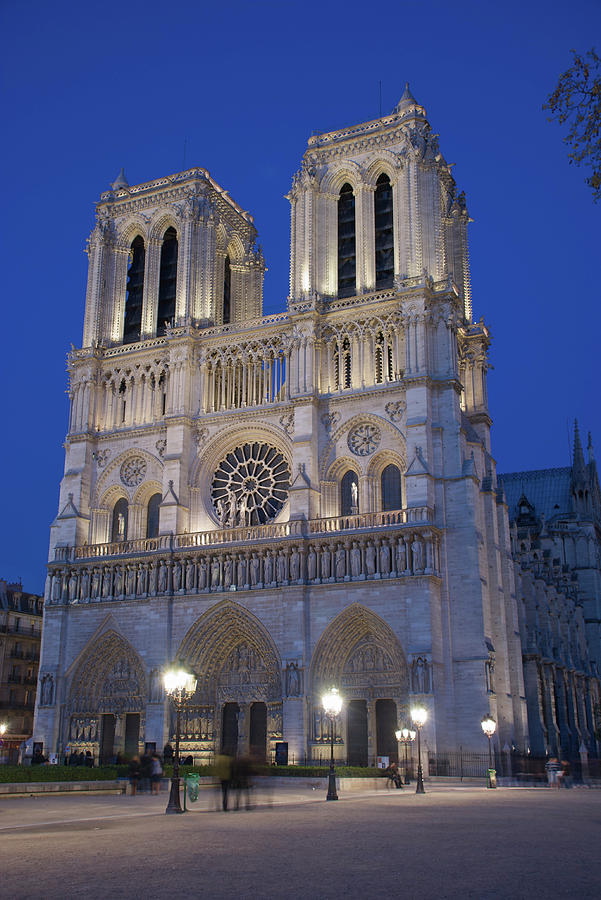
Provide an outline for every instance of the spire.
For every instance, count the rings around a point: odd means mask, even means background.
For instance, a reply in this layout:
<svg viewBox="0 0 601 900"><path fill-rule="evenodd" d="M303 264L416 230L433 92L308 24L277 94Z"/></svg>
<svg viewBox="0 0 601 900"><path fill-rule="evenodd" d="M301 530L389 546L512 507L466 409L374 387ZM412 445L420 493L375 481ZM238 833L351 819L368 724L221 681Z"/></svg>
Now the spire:
<svg viewBox="0 0 601 900"><path fill-rule="evenodd" d="M404 91L398 103L392 112L398 114L403 114L411 110L416 114L425 117L425 109L417 102L410 89L409 82L406 82Z"/></svg>
<svg viewBox="0 0 601 900"><path fill-rule="evenodd" d="M594 463L595 461L594 450L592 440L591 432L589 430L588 435L588 441L587 448L589 463Z"/></svg>
<svg viewBox="0 0 601 900"><path fill-rule="evenodd" d="M117 190L130 187L124 172L124 168L122 167L119 174L116 179L111 185L112 189L116 191Z"/></svg>
<svg viewBox="0 0 601 900"><path fill-rule="evenodd" d="M576 484L584 480L586 476L586 470L584 456L579 433L578 421L575 418L574 425L574 438L573 455L572 478L572 482Z"/></svg>

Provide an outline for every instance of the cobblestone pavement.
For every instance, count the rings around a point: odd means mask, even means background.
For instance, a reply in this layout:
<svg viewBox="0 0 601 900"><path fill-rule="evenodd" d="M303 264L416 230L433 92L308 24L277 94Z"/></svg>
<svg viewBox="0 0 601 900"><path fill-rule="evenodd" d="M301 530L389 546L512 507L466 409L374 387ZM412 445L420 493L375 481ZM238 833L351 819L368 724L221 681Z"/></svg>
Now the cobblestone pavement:
<svg viewBox="0 0 601 900"><path fill-rule="evenodd" d="M65 796L0 799L0 898L161 898L165 897L238 898L372 898L395 896L425 900L432 898L599 898L601 891L599 840L601 821L601 792L583 789L567 791L508 789L489 791L479 787L437 788L417 797L412 788L341 795L339 802L327 803L323 792L291 787L260 798L260 805L250 810L215 812L216 796L206 791L186 816L164 816L166 796Z"/></svg>

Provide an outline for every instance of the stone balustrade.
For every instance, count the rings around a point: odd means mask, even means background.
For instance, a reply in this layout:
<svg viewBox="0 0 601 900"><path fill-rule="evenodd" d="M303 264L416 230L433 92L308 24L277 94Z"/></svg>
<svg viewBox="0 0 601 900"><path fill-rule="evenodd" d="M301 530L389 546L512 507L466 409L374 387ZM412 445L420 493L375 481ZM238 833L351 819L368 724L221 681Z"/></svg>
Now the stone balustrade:
<svg viewBox="0 0 601 900"><path fill-rule="evenodd" d="M153 556L148 556L148 541L124 542L139 547L127 553L127 560L118 555L106 560L107 554L50 564L51 585L49 602L55 604L95 602L167 595L193 595L205 593L278 588L294 585L312 585L421 576L436 576L439 572L439 532L426 521L418 525L399 522L382 523L379 530L368 524L369 517L384 517L391 514L379 513L358 517L337 517L337 519L362 519L363 532L358 526L334 533L327 530L328 519L322 519L319 531L312 528L313 523L286 523L255 528L270 528L280 533L263 534L263 542L247 536L256 526L222 530L230 539L211 544L193 543L190 538L198 539L199 535L177 535L184 545L180 547L174 537L168 550L163 546L150 548Z"/></svg>

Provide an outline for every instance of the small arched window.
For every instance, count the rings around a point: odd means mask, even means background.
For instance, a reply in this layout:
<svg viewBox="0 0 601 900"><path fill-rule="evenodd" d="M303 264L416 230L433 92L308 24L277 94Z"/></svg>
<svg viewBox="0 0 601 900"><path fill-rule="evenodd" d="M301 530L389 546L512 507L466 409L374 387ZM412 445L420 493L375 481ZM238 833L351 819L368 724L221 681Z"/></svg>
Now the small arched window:
<svg viewBox="0 0 601 900"><path fill-rule="evenodd" d="M383 333L379 332L376 337L375 342L375 382L378 384L393 380L393 366L392 349L390 339L386 340Z"/></svg>
<svg viewBox="0 0 601 900"><path fill-rule="evenodd" d="M140 341L141 331L145 258L145 250L144 239L138 235L131 244L130 257L130 263L127 274L127 288L124 324L123 343L130 343Z"/></svg>
<svg viewBox="0 0 601 900"><path fill-rule="evenodd" d="M350 470L344 474L341 483L341 515L357 515L359 511L358 504L358 480L357 475L354 471Z"/></svg>
<svg viewBox="0 0 601 900"><path fill-rule="evenodd" d="M222 318L222 324L228 324L231 320L231 268L229 255L226 255L224 262L224 276L223 295Z"/></svg>
<svg viewBox="0 0 601 900"><path fill-rule="evenodd" d="M354 295L356 291L356 235L355 212L355 199L351 185L346 183L341 187L338 203L338 295L342 297Z"/></svg>
<svg viewBox="0 0 601 900"><path fill-rule="evenodd" d="M146 534L146 538L154 538L159 536L159 509L162 498L161 493L156 493L151 496L148 503L147 511Z"/></svg>
<svg viewBox="0 0 601 900"><path fill-rule="evenodd" d="M381 499L383 511L402 509L401 474L397 466L393 464L388 464L381 473Z"/></svg>
<svg viewBox="0 0 601 900"><path fill-rule="evenodd" d="M116 503L113 509L112 521L111 538L111 542L118 542L126 540L127 536L128 518L128 502L126 498L121 498Z"/></svg>
<svg viewBox="0 0 601 900"><path fill-rule="evenodd" d="M393 202L392 186L389 177L385 174L381 174L377 179L374 203L375 227L375 258L376 288L384 288L393 286L394 270Z"/></svg>
<svg viewBox="0 0 601 900"><path fill-rule="evenodd" d="M166 326L170 324L175 316L176 289L177 275L178 247L177 233L173 227L169 227L164 234L160 260L159 288L157 322L157 335L163 335L166 330Z"/></svg>

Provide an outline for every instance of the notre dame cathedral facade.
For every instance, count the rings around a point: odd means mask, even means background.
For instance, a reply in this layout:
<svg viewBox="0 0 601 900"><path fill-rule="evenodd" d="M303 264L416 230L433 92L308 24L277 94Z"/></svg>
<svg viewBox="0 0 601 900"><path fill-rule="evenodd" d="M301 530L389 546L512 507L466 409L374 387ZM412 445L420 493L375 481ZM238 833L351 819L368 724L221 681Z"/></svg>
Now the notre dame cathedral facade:
<svg viewBox="0 0 601 900"><path fill-rule="evenodd" d="M160 681L165 665L180 659L197 674L198 687L184 718L183 747L200 762L225 746L267 755L283 739L294 758L317 757L329 738L320 703L322 689L336 685L345 699L336 734L336 755L357 764L397 751L394 730L406 723L416 700L429 710L423 737L429 750L486 749L479 721L487 713L497 720L499 746L528 747L528 716L507 505L490 450L487 375L488 329L472 319L467 239L468 211L421 106L407 90L390 116L311 138L288 197L291 205L291 293L284 313L262 317L263 259L252 218L200 167L131 187L122 173L97 204L97 221L88 243L89 270L82 347L70 353L70 417L58 515L52 526L41 668L47 688L36 709L35 736L50 752L88 748L103 759L172 739L171 714Z"/></svg>

